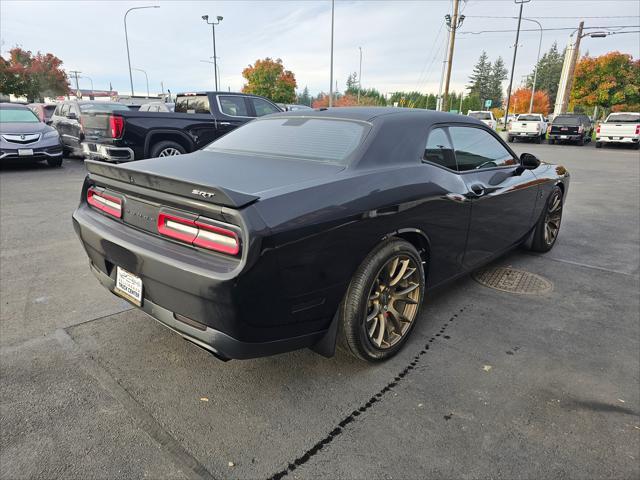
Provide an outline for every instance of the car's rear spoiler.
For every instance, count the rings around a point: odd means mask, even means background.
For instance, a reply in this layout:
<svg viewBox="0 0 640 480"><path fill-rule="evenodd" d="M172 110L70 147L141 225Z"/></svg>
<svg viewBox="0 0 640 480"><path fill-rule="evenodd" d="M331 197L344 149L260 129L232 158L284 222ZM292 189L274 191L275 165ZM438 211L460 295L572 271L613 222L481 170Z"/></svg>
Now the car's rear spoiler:
<svg viewBox="0 0 640 480"><path fill-rule="evenodd" d="M174 178L162 176L142 170L134 170L116 165L94 160L85 160L85 164L90 174L100 176L166 193L170 193L189 198L197 199L212 204L235 208L241 208L261 198L255 195L239 192L221 187L214 187L206 185L201 185Z"/></svg>

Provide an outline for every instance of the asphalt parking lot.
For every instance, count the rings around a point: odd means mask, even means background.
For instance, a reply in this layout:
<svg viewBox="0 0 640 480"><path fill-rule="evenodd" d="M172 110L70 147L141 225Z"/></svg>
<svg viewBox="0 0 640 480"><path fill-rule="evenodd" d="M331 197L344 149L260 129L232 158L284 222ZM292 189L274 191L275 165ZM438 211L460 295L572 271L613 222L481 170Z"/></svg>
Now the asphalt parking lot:
<svg viewBox="0 0 640 480"><path fill-rule="evenodd" d="M573 174L558 244L548 255L535 255L519 250L494 262L540 275L554 284L552 291L539 295L517 295L488 288L468 277L429 296L415 332L402 353L387 363L373 366L356 361L341 351L329 360L307 350L249 361L220 362L104 290L91 275L85 255L70 223L85 171L80 159L66 159L62 169L9 166L0 170L0 477L5 478L379 478L391 479L454 478L636 478L640 477L640 224L640 152L627 149L514 144L514 148L566 166Z"/></svg>

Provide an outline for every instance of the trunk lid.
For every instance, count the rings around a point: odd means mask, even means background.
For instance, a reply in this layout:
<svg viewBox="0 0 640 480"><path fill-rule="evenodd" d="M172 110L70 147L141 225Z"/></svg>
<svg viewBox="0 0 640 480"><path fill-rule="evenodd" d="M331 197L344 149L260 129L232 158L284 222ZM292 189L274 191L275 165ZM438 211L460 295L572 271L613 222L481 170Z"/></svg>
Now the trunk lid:
<svg viewBox="0 0 640 480"><path fill-rule="evenodd" d="M157 158L116 165L86 160L89 173L123 182L212 204L235 208L242 208L262 198L276 194L284 189L297 188L310 183L324 180L343 170L344 166L308 161L271 157L207 151L198 151L193 153L179 156Z"/></svg>

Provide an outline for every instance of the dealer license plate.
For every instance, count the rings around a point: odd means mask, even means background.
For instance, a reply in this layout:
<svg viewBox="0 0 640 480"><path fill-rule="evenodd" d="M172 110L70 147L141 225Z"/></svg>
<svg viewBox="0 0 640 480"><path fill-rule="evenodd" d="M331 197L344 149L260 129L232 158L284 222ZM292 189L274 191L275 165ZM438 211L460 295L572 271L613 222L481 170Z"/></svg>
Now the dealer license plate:
<svg viewBox="0 0 640 480"><path fill-rule="evenodd" d="M18 155L21 156L33 156L33 149L18 149Z"/></svg>
<svg viewBox="0 0 640 480"><path fill-rule="evenodd" d="M143 290L142 281L139 277L117 266L116 277L116 284L114 290L114 292L138 306L142 307L142 294Z"/></svg>

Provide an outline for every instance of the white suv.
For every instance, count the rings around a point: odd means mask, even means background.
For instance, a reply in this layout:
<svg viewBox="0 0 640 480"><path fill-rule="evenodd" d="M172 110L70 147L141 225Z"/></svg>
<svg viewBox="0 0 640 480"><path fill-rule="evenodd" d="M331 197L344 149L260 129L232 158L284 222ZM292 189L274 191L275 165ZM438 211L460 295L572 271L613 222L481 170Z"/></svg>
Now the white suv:
<svg viewBox="0 0 640 480"><path fill-rule="evenodd" d="M486 124L491 129L495 130L497 126L497 123L496 119L491 111L468 111L467 116L469 116L479 120Z"/></svg>

